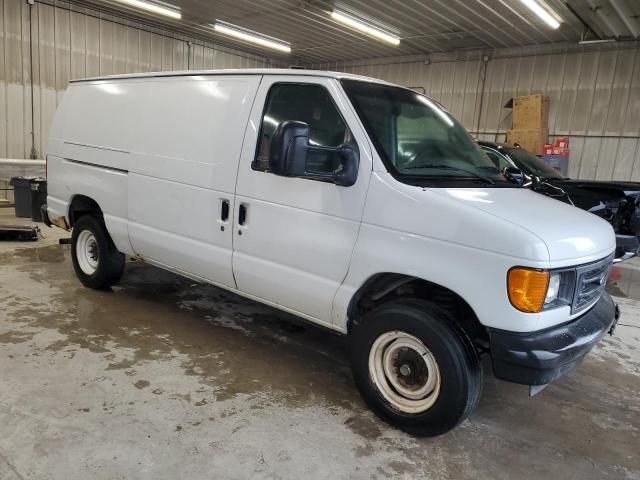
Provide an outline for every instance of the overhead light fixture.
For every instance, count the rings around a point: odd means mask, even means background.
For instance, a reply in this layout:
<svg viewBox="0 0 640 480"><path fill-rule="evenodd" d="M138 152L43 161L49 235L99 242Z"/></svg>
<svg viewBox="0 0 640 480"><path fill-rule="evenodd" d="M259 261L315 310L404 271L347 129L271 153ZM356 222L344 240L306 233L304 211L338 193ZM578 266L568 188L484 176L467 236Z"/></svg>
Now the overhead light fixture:
<svg viewBox="0 0 640 480"><path fill-rule="evenodd" d="M291 53L291 47L289 43L234 25L216 20L216 24L213 26L215 31L244 41L287 53Z"/></svg>
<svg viewBox="0 0 640 480"><path fill-rule="evenodd" d="M119 2L154 13L170 17L178 20L182 18L180 11L163 6L158 4L145 1L141 0L118 0Z"/></svg>
<svg viewBox="0 0 640 480"><path fill-rule="evenodd" d="M580 45L602 44L604 43L613 43L617 41L615 38L610 38L608 39L602 39L586 40L582 40L577 43Z"/></svg>
<svg viewBox="0 0 640 480"><path fill-rule="evenodd" d="M544 7L536 0L520 0L526 6L551 28L556 29L560 27L560 22Z"/></svg>
<svg viewBox="0 0 640 480"><path fill-rule="evenodd" d="M348 14L333 9L331 16L332 18L337 21L379 40L389 43L395 46L400 45L400 39L399 37L359 20Z"/></svg>

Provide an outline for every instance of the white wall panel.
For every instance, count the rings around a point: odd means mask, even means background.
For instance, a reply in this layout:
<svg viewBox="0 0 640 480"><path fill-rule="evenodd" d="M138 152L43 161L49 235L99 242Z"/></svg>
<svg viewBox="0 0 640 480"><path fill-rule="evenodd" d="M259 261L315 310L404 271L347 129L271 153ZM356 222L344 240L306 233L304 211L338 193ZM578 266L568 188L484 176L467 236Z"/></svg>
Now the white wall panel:
<svg viewBox="0 0 640 480"><path fill-rule="evenodd" d="M28 60L28 36L26 43L23 37L23 25L26 9L22 2L11 0L2 0L3 5L3 18L5 78L2 86L5 90L5 104L3 110L6 116L6 144L0 147L0 151L6 152L6 158L22 158L25 153L25 84L28 79L28 71L25 71L26 59Z"/></svg>
<svg viewBox="0 0 640 480"><path fill-rule="evenodd" d="M87 10L71 9L66 2L50 0L53 4L37 2L32 8L33 70L33 96L35 147L39 158L44 158L50 124L56 108L70 79L112 74L154 71L255 67L270 67L272 60L158 30L151 31L132 22ZM31 152L31 104L29 8L25 0L0 0L0 158L28 158Z"/></svg>
<svg viewBox="0 0 640 480"><path fill-rule="evenodd" d="M314 68L344 71L380 78L410 87L423 87L426 93L446 106L479 139L504 141L506 131L511 127L511 111L502 107L512 96L540 93L550 96L549 128L551 137L569 134L571 150L569 174L574 177L589 179L631 179L640 181L640 48L635 44L616 47L584 49L551 47L510 49L439 54L426 65L424 57L375 59L344 63L316 64ZM486 66L486 79L482 89L483 55L491 57Z"/></svg>
<svg viewBox="0 0 640 480"><path fill-rule="evenodd" d="M8 117L7 113L8 106L7 101L6 80L8 76L4 58L0 62L0 157L5 158L7 157L7 151L8 143L7 139L8 127ZM6 19L6 14L4 0L0 0L0 52L3 52L3 58L7 48L6 31L5 27Z"/></svg>

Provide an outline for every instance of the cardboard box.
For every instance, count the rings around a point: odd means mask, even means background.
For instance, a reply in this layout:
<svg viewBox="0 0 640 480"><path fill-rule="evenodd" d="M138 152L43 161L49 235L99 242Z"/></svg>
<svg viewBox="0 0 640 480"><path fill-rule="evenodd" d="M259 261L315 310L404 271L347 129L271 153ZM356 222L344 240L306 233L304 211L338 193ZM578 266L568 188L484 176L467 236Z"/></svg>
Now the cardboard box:
<svg viewBox="0 0 640 480"><path fill-rule="evenodd" d="M556 146L551 146L545 145L543 148L543 155L548 155L561 156L565 157L569 156L569 149Z"/></svg>
<svg viewBox="0 0 640 480"><path fill-rule="evenodd" d="M513 99L512 129L516 130L541 129L548 129L549 101L549 97L544 95L529 95L527 96L520 96Z"/></svg>
<svg viewBox="0 0 640 480"><path fill-rule="evenodd" d="M512 129L507 131L506 138L506 142L510 144L519 144L524 149L536 155L542 154L544 145L548 143L548 129Z"/></svg>

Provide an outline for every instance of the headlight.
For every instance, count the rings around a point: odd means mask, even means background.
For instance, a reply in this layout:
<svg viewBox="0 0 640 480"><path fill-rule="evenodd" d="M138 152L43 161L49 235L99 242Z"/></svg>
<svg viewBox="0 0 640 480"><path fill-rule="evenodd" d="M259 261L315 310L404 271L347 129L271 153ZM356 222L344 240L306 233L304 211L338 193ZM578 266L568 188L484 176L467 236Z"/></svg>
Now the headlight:
<svg viewBox="0 0 640 480"><path fill-rule="evenodd" d="M514 267L508 271L507 282L508 297L511 303L518 310L529 313L536 313L548 309L571 304L572 295L574 290L575 276L575 270L551 271L521 267Z"/></svg>
<svg viewBox="0 0 640 480"><path fill-rule="evenodd" d="M547 289L547 292L545 297L544 304L547 305L555 301L558 297L560 289L560 272L555 272L550 274L549 281Z"/></svg>
<svg viewBox="0 0 640 480"><path fill-rule="evenodd" d="M556 271L550 271L550 276L549 283L543 307L542 309L545 310L561 306L571 305L575 287L576 272L573 268L568 270Z"/></svg>

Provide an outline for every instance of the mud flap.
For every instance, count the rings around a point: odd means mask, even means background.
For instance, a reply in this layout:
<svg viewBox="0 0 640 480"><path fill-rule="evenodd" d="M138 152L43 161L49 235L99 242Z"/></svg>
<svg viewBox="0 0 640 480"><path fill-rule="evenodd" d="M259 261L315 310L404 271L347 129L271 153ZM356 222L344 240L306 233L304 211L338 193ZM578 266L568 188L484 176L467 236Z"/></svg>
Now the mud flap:
<svg viewBox="0 0 640 480"><path fill-rule="evenodd" d="M615 307L615 314L613 323L612 323L610 328L607 333L612 337L614 333L618 322L621 315L620 309L618 304L616 304Z"/></svg>

